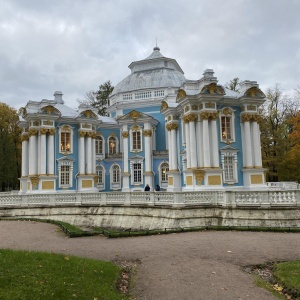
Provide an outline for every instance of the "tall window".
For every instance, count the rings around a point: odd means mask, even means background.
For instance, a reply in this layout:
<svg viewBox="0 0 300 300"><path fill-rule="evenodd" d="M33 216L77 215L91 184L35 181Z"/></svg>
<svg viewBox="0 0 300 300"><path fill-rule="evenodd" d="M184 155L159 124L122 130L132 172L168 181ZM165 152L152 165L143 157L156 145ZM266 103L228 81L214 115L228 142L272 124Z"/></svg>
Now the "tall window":
<svg viewBox="0 0 300 300"><path fill-rule="evenodd" d="M161 178L162 182L166 182L168 181L168 177L169 165L167 163L163 163L161 166Z"/></svg>
<svg viewBox="0 0 300 300"><path fill-rule="evenodd" d="M114 165L113 167L112 174L112 178L113 176L112 181L114 183L120 183L120 167L118 165Z"/></svg>
<svg viewBox="0 0 300 300"><path fill-rule="evenodd" d="M104 180L103 172L103 168L102 166L98 166L96 169L96 174L98 178L97 183L98 184L103 184Z"/></svg>
<svg viewBox="0 0 300 300"><path fill-rule="evenodd" d="M231 117L232 116L222 116L221 119L222 140L231 140L232 138L231 118Z"/></svg>
<svg viewBox="0 0 300 300"><path fill-rule="evenodd" d="M224 163L223 167L224 171L224 181L233 181L235 180L234 175L234 160L232 156L224 156Z"/></svg>
<svg viewBox="0 0 300 300"><path fill-rule="evenodd" d="M141 132L139 131L133 131L132 134L132 150L136 151L137 150L141 150Z"/></svg>
<svg viewBox="0 0 300 300"><path fill-rule="evenodd" d="M71 143L70 136L70 132L64 131L62 131L61 134L61 144L60 142L61 147L61 151L65 152L69 152L71 149Z"/></svg>
<svg viewBox="0 0 300 300"><path fill-rule="evenodd" d="M238 182L238 178L237 163L238 159L237 157L238 149L235 148L230 145L228 145L220 149L221 155L221 163L223 171L223 182L229 184L233 184Z"/></svg>
<svg viewBox="0 0 300 300"><path fill-rule="evenodd" d="M142 181L142 168L141 163L134 163L133 166L133 175L134 179L133 183L135 184L137 183L141 183Z"/></svg>
<svg viewBox="0 0 300 300"><path fill-rule="evenodd" d="M228 107L224 107L220 112L220 123L221 141L224 142L234 142L235 140L235 128L234 123L235 115L234 110Z"/></svg>
<svg viewBox="0 0 300 300"><path fill-rule="evenodd" d="M73 140L73 129L68 125L63 125L63 126L59 128L59 152L62 153L66 153L64 152L70 153L74 150L72 148Z"/></svg>
<svg viewBox="0 0 300 300"><path fill-rule="evenodd" d="M60 169L60 185L63 186L69 185L70 181L70 166L64 165L62 165Z"/></svg>
<svg viewBox="0 0 300 300"><path fill-rule="evenodd" d="M116 137L112 136L109 139L109 154L116 154L117 152L117 144Z"/></svg>
<svg viewBox="0 0 300 300"><path fill-rule="evenodd" d="M97 137L95 141L95 145L96 149L95 152L96 150L96 155L104 154L103 153L103 138L101 137Z"/></svg>

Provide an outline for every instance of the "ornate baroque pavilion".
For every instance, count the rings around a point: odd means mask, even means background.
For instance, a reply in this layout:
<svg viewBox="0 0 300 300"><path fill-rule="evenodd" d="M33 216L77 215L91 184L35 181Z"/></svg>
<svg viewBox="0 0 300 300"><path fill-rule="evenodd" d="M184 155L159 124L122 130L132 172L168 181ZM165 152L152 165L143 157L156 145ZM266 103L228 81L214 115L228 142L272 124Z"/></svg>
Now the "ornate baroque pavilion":
<svg viewBox="0 0 300 300"><path fill-rule="evenodd" d="M147 183L152 188L159 184L164 191L185 191L244 188L249 189L266 187L262 164L259 126L257 122L258 108L264 101L265 97L256 81L243 81L239 92L230 91L219 84L212 69L205 70L202 78L195 80L186 80L183 71L175 59L164 57L156 46L153 53L145 59L133 62L129 66L131 73L114 88L109 100L108 117L99 116L96 109L82 104L75 110L64 104L62 92L55 92L53 100L29 101L25 107L20 110L19 126L23 128L22 139L22 172L20 193L42 193L72 191L125 191L142 191Z"/></svg>

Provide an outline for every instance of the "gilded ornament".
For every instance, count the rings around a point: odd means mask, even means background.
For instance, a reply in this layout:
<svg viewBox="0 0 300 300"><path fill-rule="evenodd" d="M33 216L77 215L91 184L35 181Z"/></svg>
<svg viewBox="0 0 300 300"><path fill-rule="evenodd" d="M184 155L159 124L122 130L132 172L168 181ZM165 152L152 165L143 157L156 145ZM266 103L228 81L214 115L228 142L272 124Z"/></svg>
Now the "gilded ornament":
<svg viewBox="0 0 300 300"><path fill-rule="evenodd" d="M183 89L179 89L178 93L177 94L177 100L178 100L182 99L186 97L186 93Z"/></svg>
<svg viewBox="0 0 300 300"><path fill-rule="evenodd" d="M218 112L214 112L204 111L200 113L200 118L203 120L216 120L218 117Z"/></svg>
<svg viewBox="0 0 300 300"><path fill-rule="evenodd" d="M123 139L124 138L128 138L129 134L128 131L123 131L122 134Z"/></svg>
<svg viewBox="0 0 300 300"><path fill-rule="evenodd" d="M90 118L92 114L92 111L90 110L85 111L83 114L87 117L85 118Z"/></svg>
<svg viewBox="0 0 300 300"><path fill-rule="evenodd" d="M223 109L222 112L223 115L232 115L232 110L229 108L227 107Z"/></svg>
<svg viewBox="0 0 300 300"><path fill-rule="evenodd" d="M39 126L40 125L39 121L34 121L33 124L33 126Z"/></svg>
<svg viewBox="0 0 300 300"><path fill-rule="evenodd" d="M47 128L40 128L40 134L43 135L47 134L48 130Z"/></svg>
<svg viewBox="0 0 300 300"><path fill-rule="evenodd" d="M198 110L198 105L194 104L192 106L192 110Z"/></svg>
<svg viewBox="0 0 300 300"><path fill-rule="evenodd" d="M128 114L128 118L130 118L134 120L135 122L141 115L141 113L135 110L132 111Z"/></svg>
<svg viewBox="0 0 300 300"><path fill-rule="evenodd" d="M190 107L188 106L185 107L185 112L188 112L190 109Z"/></svg>
<svg viewBox="0 0 300 300"><path fill-rule="evenodd" d="M86 133L85 131L78 131L80 137L85 137Z"/></svg>
<svg viewBox="0 0 300 300"><path fill-rule="evenodd" d="M178 115L174 115L173 118L173 120L179 120L179 116Z"/></svg>
<svg viewBox="0 0 300 300"><path fill-rule="evenodd" d="M53 114L51 113L55 111L55 108L54 107L49 105L50 106L46 106L44 109L45 112L50 115L51 114Z"/></svg>
<svg viewBox="0 0 300 300"><path fill-rule="evenodd" d="M48 130L49 134L50 135L54 135L56 131L56 129L54 128L52 128Z"/></svg>
<svg viewBox="0 0 300 300"><path fill-rule="evenodd" d="M202 185L202 181L204 180L205 172L204 170L194 170L194 175L197 181L198 181L198 185Z"/></svg>
<svg viewBox="0 0 300 300"><path fill-rule="evenodd" d="M205 108L213 108L214 110L215 106L215 103L209 102L207 103L205 103Z"/></svg>
<svg viewBox="0 0 300 300"><path fill-rule="evenodd" d="M167 109L168 107L168 105L166 101L162 101L161 109L164 110L162 109Z"/></svg>
<svg viewBox="0 0 300 300"><path fill-rule="evenodd" d="M152 130L150 129L145 130L143 131L143 135L146 137L151 137L152 135Z"/></svg>
<svg viewBox="0 0 300 300"><path fill-rule="evenodd" d="M88 132L86 132L86 136L90 138L92 138L94 134L94 132L90 131Z"/></svg>
<svg viewBox="0 0 300 300"><path fill-rule="evenodd" d="M133 125L131 128L132 131L139 131L140 129L141 128L137 125Z"/></svg>
<svg viewBox="0 0 300 300"><path fill-rule="evenodd" d="M29 137L28 133L25 133L21 135L21 139L22 143L23 141L27 141L29 138Z"/></svg>
<svg viewBox="0 0 300 300"><path fill-rule="evenodd" d="M63 131L68 132L70 131L70 126L68 125L63 125L62 128Z"/></svg>
<svg viewBox="0 0 300 300"><path fill-rule="evenodd" d="M166 125L166 129L169 131L173 130L177 130L178 128L178 124L176 123L170 123Z"/></svg>
<svg viewBox="0 0 300 300"><path fill-rule="evenodd" d="M199 106L200 110L204 109L203 108L203 104L202 102Z"/></svg>
<svg viewBox="0 0 300 300"><path fill-rule="evenodd" d="M86 123L84 124L82 124L82 128L87 128L87 129L91 128L91 125Z"/></svg>
<svg viewBox="0 0 300 300"><path fill-rule="evenodd" d="M257 122L258 120L258 115L256 114L250 114L246 113L248 114L242 114L241 117L241 121L244 122Z"/></svg>
<svg viewBox="0 0 300 300"><path fill-rule="evenodd" d="M258 88L256 87L252 87L250 88L246 91L245 96L256 97L265 97L264 93Z"/></svg>
<svg viewBox="0 0 300 300"><path fill-rule="evenodd" d="M36 189L39 182L39 178L37 177L32 177L30 178L33 189L34 191Z"/></svg>
<svg viewBox="0 0 300 300"><path fill-rule="evenodd" d="M38 130L33 128L30 128L28 131L29 137L36 135L38 132Z"/></svg>
<svg viewBox="0 0 300 300"><path fill-rule="evenodd" d="M169 121L173 118L171 116L168 116L167 120Z"/></svg>
<svg viewBox="0 0 300 300"><path fill-rule="evenodd" d="M247 108L248 111L256 111L256 106L252 105L248 105Z"/></svg>

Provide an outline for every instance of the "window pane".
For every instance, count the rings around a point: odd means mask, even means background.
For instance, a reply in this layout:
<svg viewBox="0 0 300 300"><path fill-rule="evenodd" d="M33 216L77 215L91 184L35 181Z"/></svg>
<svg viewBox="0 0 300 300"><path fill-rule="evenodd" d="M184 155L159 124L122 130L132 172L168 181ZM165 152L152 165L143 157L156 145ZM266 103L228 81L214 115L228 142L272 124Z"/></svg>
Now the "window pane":
<svg viewBox="0 0 300 300"><path fill-rule="evenodd" d="M118 166L114 166L113 169L113 183L119 183L120 181L120 168Z"/></svg>
<svg viewBox="0 0 300 300"><path fill-rule="evenodd" d="M224 166L225 180L234 180L234 174L233 170L234 165L232 164L234 164L233 157L231 157L225 156L224 159Z"/></svg>
<svg viewBox="0 0 300 300"><path fill-rule="evenodd" d="M60 170L61 177L60 184L63 185L68 185L70 182L70 167L68 166L61 166L61 172Z"/></svg>
<svg viewBox="0 0 300 300"><path fill-rule="evenodd" d="M102 137L98 137L95 142L96 150L96 154L98 155L103 153L103 141Z"/></svg>
<svg viewBox="0 0 300 300"><path fill-rule="evenodd" d="M112 137L110 137L109 140L109 154L116 154L116 138Z"/></svg>
<svg viewBox="0 0 300 300"><path fill-rule="evenodd" d="M222 133L222 140L232 139L231 126L231 118L232 117L225 116L221 117Z"/></svg>
<svg viewBox="0 0 300 300"><path fill-rule="evenodd" d="M102 184L103 182L103 167L98 167L96 171L97 177L98 175L98 180L97 182L98 184Z"/></svg>
<svg viewBox="0 0 300 300"><path fill-rule="evenodd" d="M70 145L70 133L68 132L61 132L61 151L69 151L71 150Z"/></svg>
<svg viewBox="0 0 300 300"><path fill-rule="evenodd" d="M133 150L140 150L141 148L141 135L140 131L134 131L132 134L133 140L132 138L133 144L132 146Z"/></svg>
<svg viewBox="0 0 300 300"><path fill-rule="evenodd" d="M168 177L167 173L169 170L169 165L165 163L161 165L161 175L162 181L166 181L164 182L168 181Z"/></svg>
<svg viewBox="0 0 300 300"><path fill-rule="evenodd" d="M141 164L139 163L134 163L133 166L133 171L134 183L141 183L142 181L142 175Z"/></svg>

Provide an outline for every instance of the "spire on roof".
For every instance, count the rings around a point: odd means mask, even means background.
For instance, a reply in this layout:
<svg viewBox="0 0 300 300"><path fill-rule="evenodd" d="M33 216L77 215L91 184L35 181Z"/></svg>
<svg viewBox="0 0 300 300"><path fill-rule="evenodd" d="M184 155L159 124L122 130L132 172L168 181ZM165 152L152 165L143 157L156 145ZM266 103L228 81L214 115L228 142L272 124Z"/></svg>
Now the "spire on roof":
<svg viewBox="0 0 300 300"><path fill-rule="evenodd" d="M160 51L160 49L157 45L157 36L156 39L156 46L152 49L155 51L156 50Z"/></svg>

